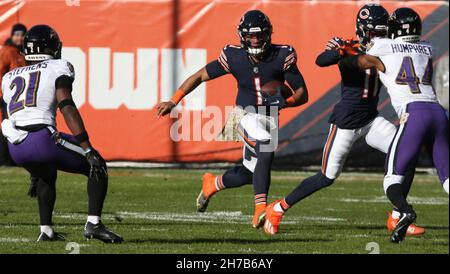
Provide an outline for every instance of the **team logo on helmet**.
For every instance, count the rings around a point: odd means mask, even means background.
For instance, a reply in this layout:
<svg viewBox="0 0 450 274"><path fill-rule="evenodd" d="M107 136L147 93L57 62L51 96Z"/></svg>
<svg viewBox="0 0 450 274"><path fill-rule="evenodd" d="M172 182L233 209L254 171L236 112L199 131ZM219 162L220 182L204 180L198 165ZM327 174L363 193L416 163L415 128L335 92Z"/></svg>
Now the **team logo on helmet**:
<svg viewBox="0 0 450 274"><path fill-rule="evenodd" d="M359 16L361 19L365 19L369 18L370 14L370 11L366 8L364 9L362 9L359 14Z"/></svg>

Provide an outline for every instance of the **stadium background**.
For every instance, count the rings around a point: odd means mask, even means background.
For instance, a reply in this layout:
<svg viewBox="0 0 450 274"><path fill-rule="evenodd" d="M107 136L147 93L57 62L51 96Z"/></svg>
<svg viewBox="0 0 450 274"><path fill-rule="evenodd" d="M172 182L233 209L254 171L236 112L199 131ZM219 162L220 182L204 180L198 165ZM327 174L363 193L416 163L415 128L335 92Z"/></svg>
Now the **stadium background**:
<svg viewBox="0 0 450 274"><path fill-rule="evenodd" d="M339 74L336 67L320 68L315 65L315 58L324 48L325 43L331 36L354 37L355 14L364 1L293 1L185 0L181 1L161 0L147 1L65 0L1 0L0 5L0 39L5 40L9 34L10 28L15 22L21 22L30 27L35 24L49 24L57 30L64 44L63 57L74 63L76 74L74 96L85 120L93 142L108 161L189 162L232 162L241 159L241 144L198 140L198 134L210 120L204 107L216 105L224 111L226 106L233 106L236 93L236 83L230 75L204 84L183 102L183 107L178 110L184 119L191 119L190 130L183 128L183 136L191 136L192 141L173 142L169 135L170 128L175 120L170 118L157 119L155 105L159 102L168 99L183 80L208 62L216 58L224 45L238 43L236 27L242 14L248 9L259 9L268 14L274 26L273 43L292 44L296 48L299 58L298 64L307 82L311 98L308 104L299 108L284 110L281 114L280 146L277 155L276 165L286 167L302 167L320 164L322 148L328 131L327 119L333 106L339 98ZM379 1L391 12L396 8L407 5L417 10L422 17L424 39L429 40L435 45L435 85L444 105L448 110L448 1ZM359 167L383 167L384 155L366 146L364 140L359 140L349 156L348 166ZM396 123L397 119L384 89L381 93L379 108L383 116ZM430 166L430 161L425 152L419 165ZM68 131L60 115L58 121L59 129Z"/></svg>

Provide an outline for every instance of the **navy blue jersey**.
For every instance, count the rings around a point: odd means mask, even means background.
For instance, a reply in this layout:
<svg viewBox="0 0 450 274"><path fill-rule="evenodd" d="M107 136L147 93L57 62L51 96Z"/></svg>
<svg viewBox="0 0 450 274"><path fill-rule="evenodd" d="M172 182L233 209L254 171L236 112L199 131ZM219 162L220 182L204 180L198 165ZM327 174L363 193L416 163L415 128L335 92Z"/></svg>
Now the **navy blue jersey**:
<svg viewBox="0 0 450 274"><path fill-rule="evenodd" d="M303 78L296 64L297 58L296 52L291 46L285 45L272 45L260 62L254 63L250 58L246 50L239 46L227 45L222 51L218 59L210 63L205 67L210 78L213 79L226 74L231 73L237 81L238 88L238 92L236 100L236 105L244 108L248 106L252 106L256 107L262 105L262 99L260 89L265 83L275 80L283 82L287 82L294 91L305 85Z"/></svg>
<svg viewBox="0 0 450 274"><path fill-rule="evenodd" d="M363 71L351 67L343 62L339 62L342 58L336 50L326 50L317 57L316 64L322 67L338 64L341 76L341 100L335 106L328 122L335 124L340 128L345 129L354 129L363 127L373 120L378 114L377 108L379 97L379 91L382 85L379 79L377 70L374 68Z"/></svg>

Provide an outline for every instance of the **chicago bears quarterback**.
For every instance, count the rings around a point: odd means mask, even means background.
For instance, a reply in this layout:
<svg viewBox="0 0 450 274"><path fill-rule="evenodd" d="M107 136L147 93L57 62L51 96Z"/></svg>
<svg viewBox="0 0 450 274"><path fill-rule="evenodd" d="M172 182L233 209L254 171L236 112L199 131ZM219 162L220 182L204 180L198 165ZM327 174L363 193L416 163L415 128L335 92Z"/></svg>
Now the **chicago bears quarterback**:
<svg viewBox="0 0 450 274"><path fill-rule="evenodd" d="M56 183L58 170L73 173L82 174L88 177L87 187L88 195L88 216L84 231L84 236L89 239L95 238L108 243L117 243L122 241L122 237L107 229L100 220L108 185L108 177L106 163L99 153L92 147L81 117L72 98L71 92L75 74L73 66L66 60L61 59L62 44L57 33L50 27L46 25L36 25L27 32L24 41L24 53L28 66L12 70L3 77L2 85L9 118L3 121L2 125L3 133L8 140L8 146L14 161L20 166L24 167L33 177L37 178L36 188L40 218L40 234L37 241L50 241L61 240L65 238L53 230L52 221L52 215L56 199ZM68 127L75 136L57 132L55 118L57 108L61 111Z"/></svg>
<svg viewBox="0 0 450 274"><path fill-rule="evenodd" d="M347 56L364 53L371 39L375 37L384 37L387 33L387 22L389 15L385 8L377 4L367 4L359 9L356 20L356 29L357 41L345 41L337 37L332 38L327 44L326 50L317 57L316 64L322 67L337 64L339 68L342 80L341 89L341 99L335 106L329 119L330 127L329 135L323 150L322 169L315 175L305 179L299 186L282 200L278 200L267 207L266 220L264 231L269 234L276 234L282 218L284 214L290 207L319 190L332 185L339 176L342 170L347 156L356 140L365 136L367 144L380 151L387 153L389 146L395 135L396 127L384 118L378 115L377 107L378 101L378 96L381 86L376 69L369 69L362 71L343 62ZM393 214L389 214L388 223L388 229L392 230L398 221L400 214L395 208ZM424 234L424 229L411 224L409 231L410 235ZM415 172L409 172L408 181L405 185L403 190L407 196Z"/></svg>
<svg viewBox="0 0 450 274"><path fill-rule="evenodd" d="M186 80L180 87L169 102L163 102L158 105L158 115L166 115L179 103L182 98L193 90L201 83L231 73L238 83L238 91L236 101L236 107L243 110L243 114L237 123L237 129L240 139L244 142L243 155L243 165L238 165L218 176L208 173L204 174L203 179L202 189L197 199L197 208L200 213L205 211L212 196L219 191L228 188L239 187L246 184L253 184L255 197L255 211L252 223L254 228L260 228L264 223L264 216L269 188L272 162L274 157L273 130L278 130L278 123L271 113L270 108L276 107L276 116L280 108L300 106L308 101L307 86L297 66L297 56L294 48L288 45L280 45L272 44L271 40L273 27L268 17L262 12L258 10L250 10L243 15L238 26L238 34L240 38L240 46L228 45L223 48L218 59L211 62ZM263 84L273 81L287 82L293 91L293 95L285 99L278 93L272 96L260 91Z"/></svg>
<svg viewBox="0 0 450 274"><path fill-rule="evenodd" d="M391 235L390 242L397 243L402 241L407 233L407 227L416 220L416 214L411 205L409 205L402 190L402 186L405 182L405 176L408 169L416 164L422 145L426 146L430 152L440 180L447 195L449 191L449 122L444 109L439 103L432 85L433 67L433 48L429 42L421 41L422 22L419 15L412 8L399 8L392 13L388 23L388 38L374 40L367 54L348 58L349 65L363 69L376 68L379 72L381 81L387 88L392 104L400 119L400 124L387 154L384 184L385 193L389 199L401 212L401 218Z"/></svg>

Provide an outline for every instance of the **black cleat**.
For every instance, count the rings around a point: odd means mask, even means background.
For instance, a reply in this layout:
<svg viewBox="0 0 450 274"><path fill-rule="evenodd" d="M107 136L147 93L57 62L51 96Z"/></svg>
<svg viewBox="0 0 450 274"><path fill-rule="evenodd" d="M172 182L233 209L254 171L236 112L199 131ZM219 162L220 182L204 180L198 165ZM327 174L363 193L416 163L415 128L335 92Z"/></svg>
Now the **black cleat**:
<svg viewBox="0 0 450 274"><path fill-rule="evenodd" d="M65 238L61 234L54 232L52 237L48 236L46 233L42 232L41 232L38 237L37 242L54 241L65 241Z"/></svg>
<svg viewBox="0 0 450 274"><path fill-rule="evenodd" d="M85 226L84 233L85 238L89 240L92 239L97 239L102 241L105 243L121 243L124 239L120 236L111 231L101 222L95 225L89 222L87 222Z"/></svg>
<svg viewBox="0 0 450 274"><path fill-rule="evenodd" d="M390 241L393 243L399 243L404 240L405 237L409 226L416 221L416 214L411 208L411 212L405 213L401 213L401 217L397 225L394 229L393 233L391 234Z"/></svg>

